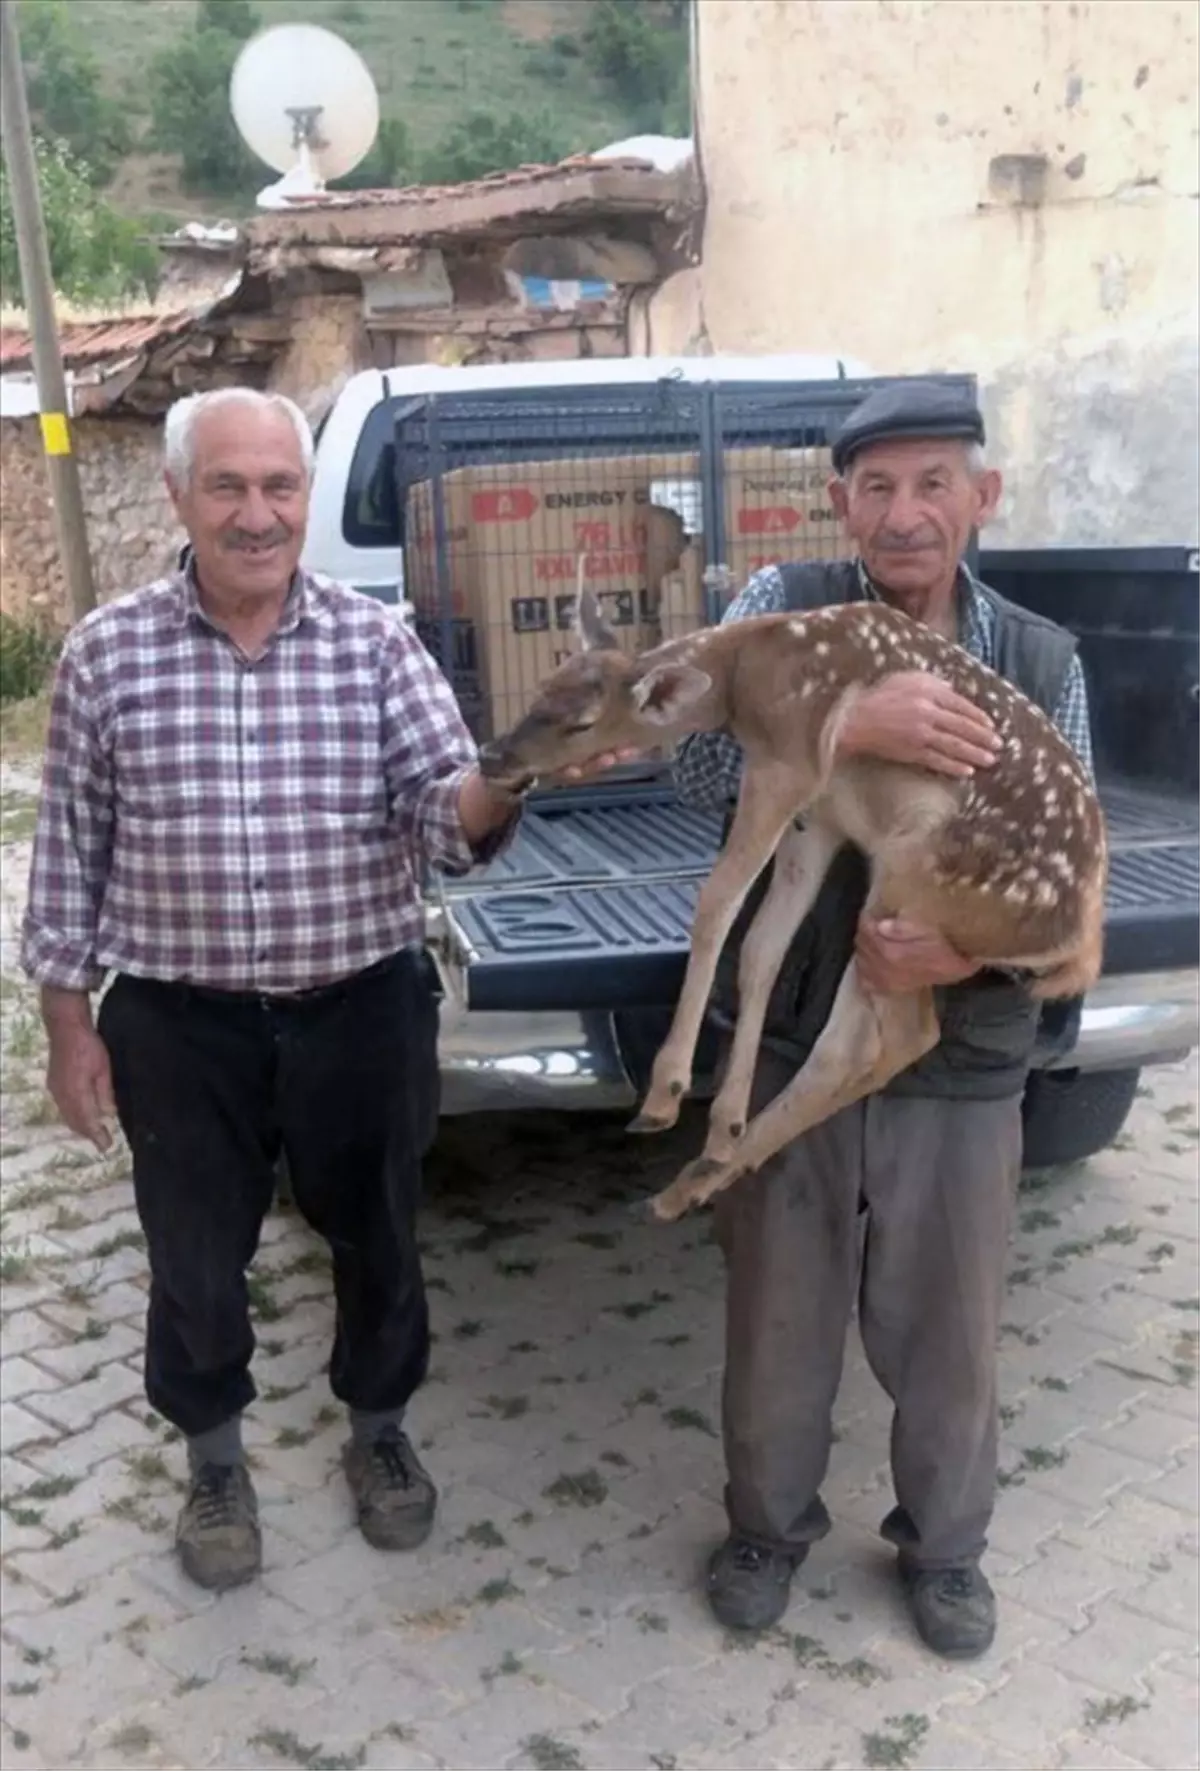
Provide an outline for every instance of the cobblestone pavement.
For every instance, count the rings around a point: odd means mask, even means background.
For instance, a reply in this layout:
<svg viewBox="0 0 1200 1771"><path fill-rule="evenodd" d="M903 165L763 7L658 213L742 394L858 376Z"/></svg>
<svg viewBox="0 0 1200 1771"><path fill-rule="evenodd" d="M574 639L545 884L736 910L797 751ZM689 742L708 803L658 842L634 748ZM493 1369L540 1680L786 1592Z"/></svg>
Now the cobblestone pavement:
<svg viewBox="0 0 1200 1771"><path fill-rule="evenodd" d="M357 1539L336 1462L343 1429L322 1377L332 1323L324 1251L292 1213L272 1215L253 1277L261 1393L248 1429L266 1529L261 1584L216 1600L185 1585L170 1552L183 1455L140 1394L140 1329L147 1280L123 1153L98 1160L56 1127L42 1089L42 1052L31 993L16 979L13 928L28 859L29 781L9 771L4 788L3 1087L2 1757L5 1767L431 1767L617 1771L757 1767L1188 1767L1196 1765L1197 1076L1195 1062L1153 1074L1118 1148L1023 1195L1003 1338L1004 1486L988 1565L1002 1601L1000 1638L989 1657L963 1668L941 1665L912 1638L876 1528L888 1504L886 1408L856 1350L847 1364L828 1499L837 1527L805 1565L784 1627L750 1648L725 1638L706 1614L696 1576L723 1523L717 1415L721 1338L719 1262L704 1219L661 1228L636 1217L629 1204L668 1175L679 1149L625 1138L611 1123L542 1117L448 1127L433 1163L424 1235L437 1337L431 1380L412 1408L413 1430L443 1490L436 1536L415 1556L382 1558Z"/></svg>

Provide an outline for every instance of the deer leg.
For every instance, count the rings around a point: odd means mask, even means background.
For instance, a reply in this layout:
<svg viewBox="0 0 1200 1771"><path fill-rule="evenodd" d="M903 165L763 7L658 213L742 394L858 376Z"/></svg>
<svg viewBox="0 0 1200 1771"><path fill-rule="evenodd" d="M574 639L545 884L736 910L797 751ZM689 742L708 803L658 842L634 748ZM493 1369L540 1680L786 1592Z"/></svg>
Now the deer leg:
<svg viewBox="0 0 1200 1771"><path fill-rule="evenodd" d="M651 1201L652 1213L662 1221L671 1221L760 1166L807 1129L878 1089L936 1045L941 1032L931 991L872 997L859 983L856 962L851 959L827 1022L808 1060L788 1087L752 1121L731 1160L719 1164L702 1157L687 1165L673 1183Z"/></svg>
<svg viewBox="0 0 1200 1771"><path fill-rule="evenodd" d="M736 1143L745 1132L750 1096L770 995L793 936L810 911L843 838L819 822L802 829L791 826L777 847L770 887L745 937L739 966L738 1011L729 1062L721 1087L711 1109L704 1159L725 1163L732 1159Z"/></svg>
<svg viewBox="0 0 1200 1771"><path fill-rule="evenodd" d="M668 1036L657 1054L646 1099L629 1129L635 1132L657 1132L673 1127L691 1082L694 1053L722 947L749 890L803 804L804 792L793 770L746 765L736 812L726 845L700 891L692 929L691 951L680 996Z"/></svg>

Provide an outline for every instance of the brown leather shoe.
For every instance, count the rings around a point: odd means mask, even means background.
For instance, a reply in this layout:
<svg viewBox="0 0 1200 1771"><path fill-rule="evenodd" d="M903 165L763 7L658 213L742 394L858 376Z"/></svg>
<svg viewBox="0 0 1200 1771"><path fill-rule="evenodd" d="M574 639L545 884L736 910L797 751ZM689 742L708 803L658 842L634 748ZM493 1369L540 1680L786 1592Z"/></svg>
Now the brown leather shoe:
<svg viewBox="0 0 1200 1771"><path fill-rule="evenodd" d="M176 1549L183 1570L196 1584L208 1590L223 1591L245 1584L257 1576L261 1568L261 1538L256 1497L247 1468L241 1463L234 1465L205 1464L196 1471L176 1529Z"/></svg>
<svg viewBox="0 0 1200 1771"><path fill-rule="evenodd" d="M397 1427L388 1427L369 1445L350 1440L343 1452L343 1464L356 1507L358 1525L366 1542L380 1551L415 1549L429 1537L438 1500L435 1487L405 1434Z"/></svg>

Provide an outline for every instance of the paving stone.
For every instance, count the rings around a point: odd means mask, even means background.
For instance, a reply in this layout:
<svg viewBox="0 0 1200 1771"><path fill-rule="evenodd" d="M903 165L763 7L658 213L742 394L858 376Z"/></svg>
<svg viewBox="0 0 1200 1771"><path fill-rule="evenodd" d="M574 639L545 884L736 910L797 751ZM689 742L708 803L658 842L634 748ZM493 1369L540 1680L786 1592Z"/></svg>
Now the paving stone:
<svg viewBox="0 0 1200 1771"><path fill-rule="evenodd" d="M135 1324L140 1332L144 1323L147 1296L138 1287L125 1281L116 1282L96 1289L85 1303L74 1303L59 1295L41 1307L41 1314L49 1321L58 1325L73 1338L83 1331L90 1318L105 1324L126 1321Z"/></svg>
<svg viewBox="0 0 1200 1771"><path fill-rule="evenodd" d="M6 1402L28 1397L30 1393L48 1387L50 1382L46 1373L28 1359L21 1356L4 1356L0 1363L0 1400Z"/></svg>
<svg viewBox="0 0 1200 1771"><path fill-rule="evenodd" d="M957 1714L953 1720L984 1740L999 1742L1027 1768L1054 1765L1057 1744L1082 1725L1087 1703L1102 1704L1107 1694L1102 1686L1066 1674L1035 1659L1016 1666L1004 1681Z"/></svg>
<svg viewBox="0 0 1200 1771"><path fill-rule="evenodd" d="M1049 1665L1082 1682L1091 1682L1118 1696L1144 1696L1143 1686L1153 1667L1167 1655L1180 1652L1195 1638L1195 1624L1186 1633L1141 1612L1134 1613L1118 1594L1107 1598L1096 1609L1094 1619L1086 1628L1057 1643L1048 1645L1043 1658Z"/></svg>
<svg viewBox="0 0 1200 1771"><path fill-rule="evenodd" d="M1092 1725L1083 1727L1079 1750L1067 1761L1089 1769L1105 1763L1097 1750L1105 1748L1140 1765L1151 1767L1179 1766L1185 1771L1194 1771L1200 1757L1197 1741L1195 1679L1184 1680L1159 1670L1147 1675L1144 1689L1120 1694L1132 1698L1136 1707L1092 1711Z"/></svg>
<svg viewBox="0 0 1200 1771"><path fill-rule="evenodd" d="M0 1406L0 1440L6 1452L12 1454L54 1441L58 1436L60 1430L14 1401L5 1400Z"/></svg>
<svg viewBox="0 0 1200 1771"><path fill-rule="evenodd" d="M70 1385L77 1383L96 1366L102 1366L118 1361L141 1360L143 1336L127 1323L119 1321L105 1327L103 1335L81 1338L69 1343L43 1346L33 1350L32 1359L44 1374L41 1387L47 1388L47 1377L60 1383Z"/></svg>
<svg viewBox="0 0 1200 1771"><path fill-rule="evenodd" d="M997 1549L1024 1564L1031 1560L1042 1543L1067 1528L1080 1529L1099 1509L1077 1506L1057 1493L1051 1493L1027 1482L1002 1487L989 1530L989 1542Z"/></svg>
<svg viewBox="0 0 1200 1771"><path fill-rule="evenodd" d="M280 1654L303 1664L310 1656L311 1626L302 1615L256 1582L214 1598L189 1585L181 1576L178 1587L180 1602L193 1592L196 1596L195 1610L188 1615L176 1616L146 1639L146 1659L166 1669L175 1679L212 1681L222 1665L239 1663L244 1655Z"/></svg>
<svg viewBox="0 0 1200 1771"><path fill-rule="evenodd" d="M1002 1745L954 1722L935 1718L922 1738L910 1762L917 1771L924 1766L933 1771L1019 1771L1028 1771L1033 1762L1020 1754L1013 1743L1005 1736ZM860 1736L859 1758L849 1761L855 1768L861 1763L862 1743Z"/></svg>
<svg viewBox="0 0 1200 1771"><path fill-rule="evenodd" d="M62 1345L64 1338L63 1331L35 1309L26 1307L6 1311L0 1321L0 1345L6 1362L13 1356L27 1355L40 1348L50 1348Z"/></svg>
<svg viewBox="0 0 1200 1771"><path fill-rule="evenodd" d="M5 1629L23 1650L49 1655L55 1665L63 1669L85 1658L99 1642L117 1634L134 1619L146 1619L149 1641L179 1616L179 1610L137 1580L131 1564L111 1571L76 1602L68 1606L55 1606L48 1596L42 1598L38 1612L20 1611L5 1604Z"/></svg>
<svg viewBox="0 0 1200 1771"><path fill-rule="evenodd" d="M1033 1611L1061 1621L1071 1629L1085 1627L1098 1603L1123 1584L1117 1565L1098 1558L1093 1550L1083 1550L1055 1538L1043 1544L1036 1558L1014 1574L1001 1576L990 1570L999 1597L1006 1606L1013 1600Z"/></svg>
<svg viewBox="0 0 1200 1771"><path fill-rule="evenodd" d="M1155 1502L1175 1508L1191 1519L1195 1518L1197 1503L1197 1485L1194 1458L1183 1460L1163 1470L1153 1478L1138 1483L1139 1491Z"/></svg>
<svg viewBox="0 0 1200 1771"><path fill-rule="evenodd" d="M38 1706L37 1742L52 1764L63 1766L74 1761L81 1740L91 1740L94 1750L118 1735L125 1720L140 1719L146 1707L149 1681L145 1662L125 1641L113 1640L97 1643L87 1656L52 1675L46 1689L47 1700ZM108 1765L116 1762L109 1747Z"/></svg>
<svg viewBox="0 0 1200 1771"><path fill-rule="evenodd" d="M1151 1500L1137 1489L1121 1491L1110 1506L1085 1521L1064 1519L1059 1535L1063 1540L1103 1559L1129 1569L1135 1577L1131 1585L1136 1586L1160 1560L1173 1558L1187 1537L1188 1520L1180 1517L1179 1511ZM1190 1554L1195 1554L1193 1537Z"/></svg>
<svg viewBox="0 0 1200 1771"><path fill-rule="evenodd" d="M1097 1736L1096 1732L1079 1731L1068 1736L1059 1744L1054 1762L1055 1771L1149 1771L1142 1761L1129 1757L1106 1739Z"/></svg>
<svg viewBox="0 0 1200 1771"><path fill-rule="evenodd" d="M1197 1443L1196 1423L1155 1408L1149 1400L1118 1421L1085 1432L1087 1441L1158 1467L1173 1466L1186 1454L1195 1452Z"/></svg>
<svg viewBox="0 0 1200 1771"><path fill-rule="evenodd" d="M1186 1630L1190 1626L1194 1631L1200 1614L1200 1573L1195 1556L1178 1553L1159 1564L1159 1570L1144 1584L1124 1593L1124 1603L1130 1610Z"/></svg>
<svg viewBox="0 0 1200 1771"><path fill-rule="evenodd" d="M601 1719L591 1709L547 1687L538 1688L536 1705L531 1704L528 1693L506 1681L486 1697L446 1717L421 1726L419 1737L421 1750L459 1771L494 1771L511 1763L529 1762L523 1745L536 1735L555 1740L568 1749L573 1746L586 1764L589 1758L585 1724Z"/></svg>
<svg viewBox="0 0 1200 1771"><path fill-rule="evenodd" d="M137 1397L142 1391L142 1379L120 1361L98 1367L97 1374L91 1379L43 1389L26 1400L29 1410L48 1421L60 1433L78 1434L94 1422ZM53 1386L52 1378L44 1377L43 1384Z"/></svg>

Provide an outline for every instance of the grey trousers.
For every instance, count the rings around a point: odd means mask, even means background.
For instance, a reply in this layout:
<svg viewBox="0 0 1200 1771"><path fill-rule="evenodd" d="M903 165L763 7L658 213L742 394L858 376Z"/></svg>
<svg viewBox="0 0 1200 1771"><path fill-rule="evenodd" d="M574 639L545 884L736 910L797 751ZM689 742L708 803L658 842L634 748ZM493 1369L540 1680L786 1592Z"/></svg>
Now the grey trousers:
<svg viewBox="0 0 1200 1771"><path fill-rule="evenodd" d="M716 1201L716 1225L728 1269L723 1417L731 1528L773 1548L798 1548L826 1535L831 1522L818 1493L826 1472L847 1332L855 1300L870 1368L894 1404L890 1457L897 1506L883 1523L883 1535L917 1566L938 1567L976 1560L983 1552L997 1488L997 1349L1009 1237L1021 1163L1021 1100L983 1101L874 1096L809 1131ZM754 1108L774 1097L795 1072L787 1061L765 1050L756 1076Z"/></svg>

